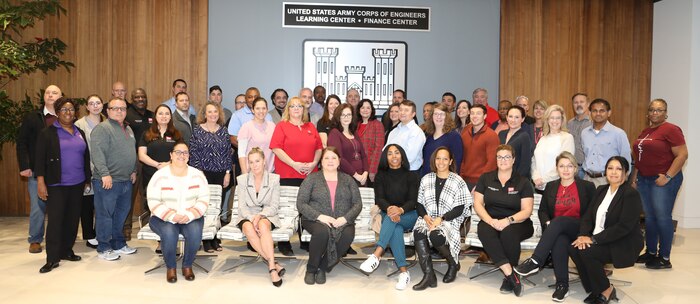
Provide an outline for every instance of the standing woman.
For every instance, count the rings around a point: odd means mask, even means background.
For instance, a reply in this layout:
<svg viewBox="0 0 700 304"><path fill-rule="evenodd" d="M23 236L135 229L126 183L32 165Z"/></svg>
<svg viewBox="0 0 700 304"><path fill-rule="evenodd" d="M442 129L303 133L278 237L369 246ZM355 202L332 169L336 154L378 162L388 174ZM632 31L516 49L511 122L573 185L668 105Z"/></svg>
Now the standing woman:
<svg viewBox="0 0 700 304"><path fill-rule="evenodd" d="M40 268L40 273L46 273L59 266L59 260L80 261L82 257L75 255L72 248L76 238L78 222L80 217L82 196L83 192L86 187L86 181L90 181L90 156L85 134L75 124L75 114L79 109L77 103L68 98L59 98L56 102L55 107L58 117L57 121L40 132L37 141L35 173L38 184L38 197L47 202L48 223L46 237L46 264Z"/></svg>
<svg viewBox="0 0 700 304"><path fill-rule="evenodd" d="M156 171L170 164L171 159L170 154L177 142L182 141L182 137L179 131L173 126L172 115L170 109L167 105L161 104L155 108L155 121L143 134L138 143L138 159L144 164L143 169L143 183L144 189L147 189L150 180Z"/></svg>
<svg viewBox="0 0 700 304"><path fill-rule="evenodd" d="M460 134L470 122L469 113L470 115L471 104L466 100L460 100L457 104L455 112L455 118L454 116L455 126L455 130Z"/></svg>
<svg viewBox="0 0 700 304"><path fill-rule="evenodd" d="M433 288L437 286L437 280L433 268L430 247L435 248L441 255L447 259L448 268L443 278L443 283L450 283L454 281L460 268L459 262L460 240L459 228L465 218L471 215L469 201L470 194L465 183L459 175L455 173L455 160L451 151L445 147L438 147L430 158L431 172L423 177L420 182L416 204L418 218L413 231L415 248L421 268L424 274L422 280L417 284L413 286L413 290L423 290L429 287Z"/></svg>
<svg viewBox="0 0 700 304"><path fill-rule="evenodd" d="M385 144L388 137L388 136L393 129L398 125L400 121L399 112L400 107L400 103L395 103L390 106L388 110L386 110L390 113L388 114L389 118L384 126L385 132Z"/></svg>
<svg viewBox="0 0 700 304"><path fill-rule="evenodd" d="M533 114L535 119L535 123L530 126L532 135L532 147L535 147L543 135L543 130L545 123L544 113L548 107L548 103L544 100L537 100L533 105Z"/></svg>
<svg viewBox="0 0 700 304"><path fill-rule="evenodd" d="M298 190L297 203L297 208L302 218L302 227L312 234L309 246L309 257L304 282L309 285L326 283L326 274L337 264L339 257L349 249L355 235L355 220L362 208L360 193L357 184L352 177L338 170L341 161L340 156L335 147L329 146L323 150L321 165L322 170L311 174L305 179Z"/></svg>
<svg viewBox="0 0 700 304"><path fill-rule="evenodd" d="M398 291L405 289L410 283L410 274L407 269L406 255L403 236L405 231L410 231L414 227L417 217L416 206L419 182L417 175L410 173L410 166L404 150L399 145L390 144L382 153L374 185L375 203L381 209L382 222L376 249L361 265L360 269L368 273L372 272L379 266L380 260L387 247L391 247L395 263L400 273L395 287Z"/></svg>
<svg viewBox="0 0 700 304"><path fill-rule="evenodd" d="M212 102L207 102L200 112L200 116L198 120L199 124L194 126L192 136L190 140L190 165L202 171L206 178L209 184L221 185L223 189L228 187L231 180L232 158L232 150L228 130L223 126L224 120L224 114L220 104ZM213 240L203 242L203 247L205 251L212 252L212 248L218 251L223 250L217 238Z"/></svg>
<svg viewBox="0 0 700 304"><path fill-rule="evenodd" d="M330 132L328 138L328 146L332 146L336 148L340 156L340 170L345 173L353 177L357 182L359 186L366 186L368 181L369 176L366 153L362 143L355 135L356 124L355 120L354 109L351 105L346 103L336 108L332 122L333 127Z"/></svg>
<svg viewBox="0 0 700 304"><path fill-rule="evenodd" d="M505 277L500 288L501 293L508 293L512 292L518 297L522 294L523 288L519 278L512 268L518 264L521 251L520 242L532 236L534 231L530 218L533 208L534 200L533 189L529 179L522 176L515 170L514 165L516 154L512 147L508 145L500 145L496 150L497 170L481 175L474 191L474 210L481 220L478 224L477 232L484 249L492 259L495 266L499 267Z"/></svg>
<svg viewBox="0 0 700 304"><path fill-rule="evenodd" d="M271 173L266 170L265 157L263 150L258 147L252 147L246 158L249 170L237 177L238 185L236 189L236 195L238 199L239 217L233 221L241 231L245 234L248 241L253 248L268 264L272 284L276 287L282 286L282 277L286 270L275 261L273 243L271 231L281 225L278 214L280 193L279 175ZM266 115L262 115L263 120Z"/></svg>
<svg viewBox="0 0 700 304"><path fill-rule="evenodd" d="M447 147L450 151L451 155L454 156L455 164L461 164L463 156L463 146L462 139L459 133L454 132L455 126L451 116L448 115L448 107L444 104L436 104L433 108L431 117L426 122L426 141L423 147L423 160L429 159L435 150L440 147ZM432 171L431 164L427 162L423 162L421 169L421 176L424 176ZM459 175L459 170L454 171Z"/></svg>
<svg viewBox="0 0 700 304"><path fill-rule="evenodd" d="M94 224L94 192L91 185L87 185L84 192L82 202L80 220L83 239L86 240L86 246L96 249L98 243L96 239L96 234ZM82 130L85 135L86 140L88 144L88 148L90 148L90 136L92 129L106 118L102 115L103 103L102 99L98 95L94 94L87 97L87 109L88 113L80 119L75 122L75 125ZM91 170L93 166L92 160L90 163Z"/></svg>
<svg viewBox="0 0 700 304"><path fill-rule="evenodd" d="M650 122L650 126L642 131L633 145L633 154L635 165L631 178L632 186L636 186L641 195L644 209L645 221L646 252L638 258L637 263L645 263L647 268L654 269L660 269L671 268L670 255L674 231L672 220L672 212L678 192L683 180L682 168L688 157L688 151L682 130L677 126L666 121L667 117L667 102L662 99L655 99L649 104L647 116Z"/></svg>
<svg viewBox="0 0 700 304"><path fill-rule="evenodd" d="M171 163L157 171L153 176L147 187L148 205L151 212L149 224L152 229L161 239L163 258L167 267L166 280L170 283L174 283L178 280L176 271L177 261L176 254L179 235L183 235L185 239L183 251L182 274L186 280L191 281L195 279L192 267L202 236L204 221L204 215L208 207L210 195L207 179L201 171L188 165L190 152L186 143L178 142L171 152Z"/></svg>
<svg viewBox="0 0 700 304"><path fill-rule="evenodd" d="M581 217L585 214L595 193L595 187L593 183L577 178L577 162L572 152L562 152L556 159L556 169L558 173L559 179L547 183L539 205L538 216L543 228L543 233L531 257L516 267L514 271L521 275L529 275L535 273L544 266L547 258L551 254L556 282L556 287L552 297L553 301L561 302L568 296L569 290L568 263L569 258L568 248L578 235Z"/></svg>
<svg viewBox="0 0 700 304"><path fill-rule="evenodd" d="M358 105L357 122L357 135L360 139L364 147L367 156L370 184L374 182L380 160L381 153L385 143L384 132L384 128L381 122L376 119L376 111L372 101L368 99L362 99Z"/></svg>
<svg viewBox="0 0 700 304"><path fill-rule="evenodd" d="M574 137L568 131L566 125L566 117L564 109L560 106L555 104L546 109L544 116L545 124L543 128L543 136L536 145L532 158L531 171L532 180L537 190L543 191L546 184L558 178L558 176L555 159L563 152L575 153Z"/></svg>
<svg viewBox="0 0 700 304"><path fill-rule="evenodd" d="M325 104L323 113L321 118L317 122L316 126L324 148L327 146L328 134L330 132L331 128L332 121L335 110L340 104L340 99L337 95L333 94L327 97Z"/></svg>
<svg viewBox="0 0 700 304"><path fill-rule="evenodd" d="M238 138L238 158L242 173L248 173L248 163L247 156L252 149L256 147L260 148L264 155L265 163L265 169L268 173L273 171L274 155L269 147L272 136L276 125L271 121L265 119L268 107L267 102L264 98L260 97L253 101L253 112L254 116L252 120L244 123L239 131Z"/></svg>
<svg viewBox="0 0 700 304"><path fill-rule="evenodd" d="M639 215L642 210L641 194L626 181L629 164L623 156L613 156L607 161L605 174L609 185L599 186L592 202L586 213L581 220L579 235L569 248L570 254L577 267L582 284L590 287L591 293L583 302L588 303L609 303L611 299L618 301L615 288L610 284L604 268L605 264L612 263L615 268L624 268L633 266L644 245L640 227Z"/></svg>
<svg viewBox="0 0 700 304"><path fill-rule="evenodd" d="M515 163L513 168L519 175L529 179L531 175L531 166L533 147L532 139L525 128L527 125L523 125L525 114L525 110L521 107L516 105L511 107L508 111L507 121L509 126L509 130L504 130L499 133L500 144L506 144L512 147L514 154Z"/></svg>

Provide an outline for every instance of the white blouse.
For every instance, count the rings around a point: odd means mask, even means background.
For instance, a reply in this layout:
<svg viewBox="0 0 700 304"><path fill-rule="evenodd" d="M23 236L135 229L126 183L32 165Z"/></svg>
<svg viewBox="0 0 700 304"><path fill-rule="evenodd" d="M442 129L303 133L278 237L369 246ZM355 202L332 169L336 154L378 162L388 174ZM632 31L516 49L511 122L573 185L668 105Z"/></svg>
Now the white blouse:
<svg viewBox="0 0 700 304"><path fill-rule="evenodd" d="M604 227L607 213L610 205L617 191L611 192L611 187L609 187L605 197L602 202L599 206L596 212L596 220L593 235L595 235L601 232L605 229Z"/></svg>

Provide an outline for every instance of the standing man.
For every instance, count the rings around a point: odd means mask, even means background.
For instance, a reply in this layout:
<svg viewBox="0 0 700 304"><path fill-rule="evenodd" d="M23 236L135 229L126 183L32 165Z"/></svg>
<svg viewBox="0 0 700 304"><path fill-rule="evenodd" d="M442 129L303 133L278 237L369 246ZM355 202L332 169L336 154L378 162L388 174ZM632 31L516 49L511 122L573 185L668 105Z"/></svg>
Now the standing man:
<svg viewBox="0 0 700 304"><path fill-rule="evenodd" d="M92 175L92 184L95 194L94 200L96 221L95 221L98 244L98 257L107 260L117 260L121 254L133 254L137 250L127 245L123 234L123 224L129 212L132 187L136 180L136 164L137 160L134 148L136 144L133 131L125 122L127 107L125 100L113 98L108 102L108 119L97 125L91 133L91 157L94 165Z"/></svg>
<svg viewBox="0 0 700 304"><path fill-rule="evenodd" d="M234 100L235 108L234 112L237 111L246 106L245 94L238 94L235 98Z"/></svg>
<svg viewBox="0 0 700 304"><path fill-rule="evenodd" d="M114 98L118 98L123 100L127 102L127 107L131 107L131 103L129 103L126 97L127 91L127 90L125 86L121 81L116 81L118 82L113 83L112 87L111 96Z"/></svg>
<svg viewBox="0 0 700 304"><path fill-rule="evenodd" d="M189 145L189 143L192 133L193 127L196 122L196 117L194 113L190 112L191 107L189 99L189 95L185 92L181 92L176 94L175 98L176 100L176 108L174 112L172 112L172 119L174 126L181 134L184 142Z"/></svg>
<svg viewBox="0 0 700 304"><path fill-rule="evenodd" d="M50 85L45 89L43 98L44 106L40 110L30 112L24 117L20 126L16 141L16 150L20 176L28 178L28 189L30 201L30 211L29 234L28 239L30 253L38 253L42 252L42 248L41 244L44 238L45 228L46 202L38 198L38 185L37 180L34 174L36 150L36 139L40 131L46 127L53 124L57 119L54 106L57 99L59 99L62 95L61 89L55 85Z"/></svg>
<svg viewBox="0 0 700 304"><path fill-rule="evenodd" d="M528 124L529 125L533 125L536 121L534 117L528 115L529 111L529 98L526 96L523 95L516 97L515 104L521 107L525 110L526 116L524 122Z"/></svg>
<svg viewBox="0 0 700 304"><path fill-rule="evenodd" d="M404 100L400 105L399 116L400 122L395 129L390 132L385 147L390 144L396 144L400 146L405 150L407 159L410 165L410 170L416 174L421 167L423 162L422 154L422 150L426 140L424 133L416 123L415 124L414 118L416 114L416 107L415 103L409 100Z"/></svg>
<svg viewBox="0 0 700 304"><path fill-rule="evenodd" d="M313 92L314 102L311 106L310 109L310 113L314 114L320 118L323 114L325 101L326 97L326 89L322 86L319 85L314 88Z"/></svg>
<svg viewBox="0 0 700 304"><path fill-rule="evenodd" d="M498 112L493 108L489 106L488 101L488 91L483 88L478 88L474 90L472 95L474 104L480 104L485 106L487 110L486 121L485 121L488 126L490 126L499 119Z"/></svg>
<svg viewBox="0 0 700 304"><path fill-rule="evenodd" d="M490 128L485 125L485 120L487 113L486 107L480 104L475 104L470 110L470 118L471 124L467 125L461 134L462 138L464 153L461 165L460 174L466 183L470 192L474 189L480 176L496 169L496 158L494 157L497 148L500 142L497 134Z"/></svg>
<svg viewBox="0 0 700 304"><path fill-rule="evenodd" d="M246 90L245 96L246 106L236 111L233 115L228 127L228 131L230 136L230 141L234 147L238 147L237 136L243 124L253 119L254 115L252 111L253 103L256 99L260 97L260 91L255 87L251 87ZM272 121L272 118L269 113L265 116L265 120Z"/></svg>
<svg viewBox="0 0 700 304"><path fill-rule="evenodd" d="M174 114L176 109L176 95L182 92L187 93L187 83L182 79L176 79L172 84L172 97L169 99L162 102L162 104L168 105L170 108L172 113ZM192 114L196 116L196 111L190 103L188 111Z"/></svg>
<svg viewBox="0 0 700 304"><path fill-rule="evenodd" d="M624 130L611 124L608 120L611 114L611 110L610 103L606 100L598 98L592 101L589 106L589 110L593 121L592 125L584 129L581 133L581 139L584 156L583 169L585 174L584 179L593 182L596 187L607 184L605 176L605 166L608 159L613 156L621 156L631 163L631 151L627 136Z"/></svg>
<svg viewBox="0 0 700 304"><path fill-rule="evenodd" d="M138 88L130 93L132 102L131 107L127 106L126 122L133 132L137 143L139 141L143 134L150 126L153 122L154 117L154 113L146 108L148 104L146 91L142 88ZM141 204L144 210L148 210L142 185L141 178L141 162L137 162L137 180L135 184L137 186L132 190L131 206L124 224L124 235L126 240L130 242L133 225L132 219L135 200L138 194L141 194ZM137 146L135 146L135 151L139 150Z"/></svg>
<svg viewBox="0 0 700 304"><path fill-rule="evenodd" d="M225 115L224 119L225 123L226 128L227 127L230 121L233 112L227 108L223 106L222 102L223 100L223 92L220 86L219 85L215 85L209 88L209 101L211 101L220 105L221 105Z"/></svg>
<svg viewBox="0 0 700 304"><path fill-rule="evenodd" d="M307 88L302 88L299 93L299 97L302 99L305 109L306 107L308 117L310 122L315 125L316 125L319 119L321 118L322 114L321 112L321 115L317 115L311 112L311 108L314 103L313 99L313 95L311 89Z"/></svg>
<svg viewBox="0 0 700 304"><path fill-rule="evenodd" d="M283 88L277 88L271 95L270 100L272 101L273 105L272 109L268 112L271 116L274 123L276 124L280 121L288 100L288 93Z"/></svg>
<svg viewBox="0 0 700 304"><path fill-rule="evenodd" d="M361 95L360 95L358 90L354 88L352 88L347 91L346 98L346 103L348 103L352 105L355 110L356 110L358 104L361 99Z"/></svg>
<svg viewBox="0 0 700 304"><path fill-rule="evenodd" d="M456 98L454 94L450 92L445 92L442 96L441 102L447 106L449 111L448 115L454 111L455 106L456 102Z"/></svg>
<svg viewBox="0 0 700 304"><path fill-rule="evenodd" d="M572 106L574 110L575 116L568 121L567 128L574 138L575 148L575 157L578 163L579 172L578 173L579 178L583 179L584 177L583 164L585 160L581 139L581 134L584 129L589 127L592 125L588 112L588 98L586 93L577 93L572 96Z"/></svg>

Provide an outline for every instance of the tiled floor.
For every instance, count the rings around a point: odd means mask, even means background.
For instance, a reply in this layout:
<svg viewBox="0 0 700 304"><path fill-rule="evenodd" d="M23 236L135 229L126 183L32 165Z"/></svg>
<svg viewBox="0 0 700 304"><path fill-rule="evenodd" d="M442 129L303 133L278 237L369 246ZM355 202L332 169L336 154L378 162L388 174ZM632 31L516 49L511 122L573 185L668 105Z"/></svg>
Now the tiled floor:
<svg viewBox="0 0 700 304"><path fill-rule="evenodd" d="M292 243L300 259L295 261L282 261L287 270L283 287L277 288L271 286L265 265L259 263L243 267L227 274L221 271L239 262L238 255L247 252L244 243L224 242L225 249L214 258L197 259L203 266L214 269L208 274L195 268L196 280L192 282L185 281L181 276L176 284L167 284L163 268L145 276L144 271L159 262L159 258L153 253L154 243L133 239L129 244L139 249L138 253L110 262L99 259L95 251L85 246L81 239L74 247L75 252L84 258L79 262L61 262L60 267L47 274L37 272L45 261L45 254L28 254L26 240L28 218L0 218L0 303L221 303L249 303L256 299L266 303L451 303L455 302L466 303L551 303L550 297L553 290L546 287L553 282L552 270L546 270L532 277L537 287L527 286L523 296L503 295L498 292L502 276L496 273L470 282L467 277L474 260L472 257L461 257L462 268L458 280L450 284L439 283L437 288L421 292L394 290L395 278L385 278L395 268L385 260L369 279L339 264L328 276L328 282L321 286L308 286L303 283L306 253L298 249L297 243ZM700 271L700 229L685 230L680 228L676 236L672 260L674 266L672 270L650 271L640 266L614 271L612 278L634 282L631 286L618 286L622 303L698 303L700 288L697 284ZM581 303L585 295L580 284L574 284L566 303ZM416 267L411 269L413 285L421 279L422 272ZM365 254L371 251L370 246L361 249ZM471 269L473 275L479 269Z"/></svg>

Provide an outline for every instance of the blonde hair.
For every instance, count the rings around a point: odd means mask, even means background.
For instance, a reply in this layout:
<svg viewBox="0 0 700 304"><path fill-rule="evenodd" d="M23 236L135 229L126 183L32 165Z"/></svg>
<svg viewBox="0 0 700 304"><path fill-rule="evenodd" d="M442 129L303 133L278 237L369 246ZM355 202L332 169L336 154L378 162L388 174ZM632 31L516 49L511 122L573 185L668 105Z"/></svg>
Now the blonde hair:
<svg viewBox="0 0 700 304"><path fill-rule="evenodd" d="M207 106L211 105L215 107L216 108L218 112L218 116L217 123L220 127L224 125L224 115L223 110L220 104L215 102L209 101L202 107L202 108L199 114L197 121L198 124L203 124L207 122L206 115L206 110Z"/></svg>
<svg viewBox="0 0 700 304"><path fill-rule="evenodd" d="M547 107L543 116L544 125L543 123L543 136L550 134L550 129L548 120L553 112L557 112L561 113L562 120L561 127L561 131L566 132L568 132L568 129L566 125L566 115L564 109L559 105L555 104L554 105Z"/></svg>
<svg viewBox="0 0 700 304"><path fill-rule="evenodd" d="M303 111L302 116L302 122L305 123L309 122L308 111L308 109L304 106L304 102L297 96L293 96L295 97L290 98L285 107L281 120L289 122L290 118L289 109L292 104L293 103L297 102L298 104L302 106Z"/></svg>
<svg viewBox="0 0 700 304"><path fill-rule="evenodd" d="M574 167L574 172L577 172L578 168L578 164L576 159L574 155L571 153L567 151L563 151L563 152L559 154L556 158L555 166L556 165L557 167L562 159L566 159L570 161Z"/></svg>
<svg viewBox="0 0 700 304"><path fill-rule="evenodd" d="M265 156L263 150L259 147L256 146L256 147L251 148L251 149L247 154L248 159L250 156L254 154L258 154L263 160L263 161L265 160Z"/></svg>

